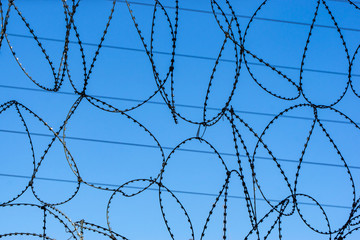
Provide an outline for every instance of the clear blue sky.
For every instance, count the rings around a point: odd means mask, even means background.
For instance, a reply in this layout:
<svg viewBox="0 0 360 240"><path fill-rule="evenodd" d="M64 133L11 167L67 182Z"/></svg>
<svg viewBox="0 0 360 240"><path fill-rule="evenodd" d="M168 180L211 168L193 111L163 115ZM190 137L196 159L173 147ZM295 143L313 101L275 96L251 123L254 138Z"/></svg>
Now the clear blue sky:
<svg viewBox="0 0 360 240"><path fill-rule="evenodd" d="M77 166L81 178L95 187L82 183L75 197L68 202L54 207L67 216L57 215L73 230L71 222L84 221L108 228L108 220L113 231L129 239L171 239L161 214L157 186L133 197L127 198L118 193L112 198L108 217L106 209L112 192L94 188L98 187L114 189L132 179L155 179L160 172L163 162L177 145L189 138L197 136L199 125L180 120L175 125L171 112L158 92L147 104L126 113L144 126L156 139L123 114L104 111L83 99L66 125L66 146ZM292 106L310 102L317 105L330 105L340 97L348 84L349 63L347 53L351 60L360 42L360 12L347 1L325 0L336 21L346 44L346 52L339 34L323 2L321 2L303 67L302 80L303 95L297 97L298 91L295 86L246 53L246 59L256 84L242 60L239 81L230 104L239 115L259 136L276 115ZM68 74L57 93L43 90L27 77L47 88L54 88L54 76L46 59L16 10L12 6L6 32L7 38L3 39L0 51L0 104L15 100L34 112L56 132L60 128L78 97L74 92L74 87L80 91L85 81L80 49L73 29L71 30L68 57L68 70L75 86L70 85ZM323 205L333 231L342 227L349 217L354 198L359 199L358 191L360 178L360 131L343 116L333 110L317 108L317 114L323 125L315 124L302 162L296 193L307 194ZM34 193L49 205L65 201L77 191L77 177L69 166L63 145L58 139L54 142L43 160L41 159L53 135L50 129L22 107L19 110L31 135L32 149L23 123L14 104L0 114L0 203L8 201L22 192L28 184L35 164L42 160L34 182ZM121 110L135 106L152 95L157 89L152 68L125 3L118 1L108 31L87 85L86 94L96 97ZM176 111L187 119L198 122L203 120L203 106L211 73L225 37L211 12L211 1L186 1L179 1L179 22L174 69L174 90ZM295 85L300 85L300 69L306 41L317 4L315 0L269 0L258 12L246 33L245 49L273 66L291 79ZM171 154L163 175L162 184L171 189L188 213L196 239L200 239L207 216L226 179L226 169L219 158L205 141L191 140ZM277 159L293 188L299 160L314 119L313 107L303 107L289 110L271 124L262 139ZM62 0L16 0L15 4L40 41L57 72L63 52L66 27ZM265 197L274 205L291 194L282 175L266 149L261 145L256 147L258 139L238 120L234 121L251 157L255 151L254 165L259 185ZM108 0L82 0L73 19L81 38L88 70L103 33L113 2ZM236 66L233 43L228 39L214 77L208 101L207 118L212 118L224 107L233 86ZM0 235L13 232L43 233L43 211L35 206L7 206L0 207ZM251 229L243 188L239 177L231 176L228 194L227 239L244 239ZM231 125L228 118L224 117L213 126L200 129L199 134L219 152L228 170L239 170ZM164 78L169 68L172 42L168 24L162 11L158 9L155 26L154 59L160 78ZM162 192L164 211L175 239L192 239L188 221L180 206L168 193ZM281 217L283 239L329 239L328 235L316 233L308 227L296 211L293 215ZM150 42L153 1L135 0L131 7L147 44ZM255 193L257 218L261 219L271 208L257 188L254 194L250 166L240 142L237 137L246 182L253 202ZM302 217L316 229L326 232L328 228L320 209L307 198L299 196L297 200ZM263 0L230 1L237 15L243 37L251 17ZM349 87L346 94L333 108L349 116L355 123L360 123L360 100ZM221 239L223 235L223 212L224 200L223 195L218 202L207 228L204 239ZM69 239L70 235L59 221L48 212L46 228L48 238ZM356 57L352 67L353 89L360 93L360 58ZM260 239L264 238L279 214L273 212L259 227ZM29 187L14 203L40 204ZM175 1L161 1L174 25ZM349 174L322 127L329 133L351 170ZM147 184L135 182L122 189L128 194L134 193ZM110 239L84 230L84 239ZM277 225L267 239L279 239ZM20 67L11 52L8 41L28 75ZM355 232L345 239L360 239L360 233ZM169 97L171 88L169 80L164 86ZM230 13L224 1L219 1L225 12ZM7 11L8 3L2 0L3 13ZM354 197L350 174L353 179L356 192ZM297 99L288 101L273 95ZM18 239L36 239L36 237L19 237ZM291 212L291 203L284 212ZM256 233L248 239L257 239Z"/></svg>

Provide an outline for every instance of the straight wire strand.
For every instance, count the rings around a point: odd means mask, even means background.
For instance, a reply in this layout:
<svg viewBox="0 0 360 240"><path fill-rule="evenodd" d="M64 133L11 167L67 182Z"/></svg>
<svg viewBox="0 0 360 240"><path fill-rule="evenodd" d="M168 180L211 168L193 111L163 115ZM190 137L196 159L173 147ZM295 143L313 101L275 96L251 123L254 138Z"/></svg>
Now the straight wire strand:
<svg viewBox="0 0 360 240"><path fill-rule="evenodd" d="M181 190L169 189L174 193L204 196L215 197L219 195L217 194L200 192L190 191L185 191ZM50 181L54 182L75 183L77 183L77 181L64 179L55 178L41 177L37 177L38 180ZM31 179L31 176L20 175L12 174L0 173L0 176L5 177L18 178L27 179ZM120 185L113 184L109 183L103 183L95 182L89 181L91 182L86 182L93 185L98 185L108 187L119 187ZM350 207L338 205L328 204L320 204L325 207L338 208L347 209L351 209ZM229 195L226 197L230 198L237 199L245 199L245 197L233 195ZM130 186L124 186L124 188L131 189L135 189L139 190L143 189L142 187ZM299 204L304 205L316 206L316 204L309 203L305 202L298 202ZM151 191L157 191L158 193L159 189L157 188L151 188L151 187L147 189ZM275 203L279 203L281 201L272 199L270 201ZM257 201L264 201L266 200L260 198L256 198Z"/></svg>
<svg viewBox="0 0 360 240"><path fill-rule="evenodd" d="M89 95L96 98L98 98L114 100L130 102L135 102L140 103L144 100L136 99L124 98L108 96L98 95ZM42 89L38 89L23 87L4 85L0 85L0 88L14 89L18 90L39 92L48 93L48 91ZM262 116L275 117L276 115L277 114L251 111L239 110L234 110L234 112L238 113L254 115ZM283 115L282 118L287 118L303 120L312 121L313 119L314 118L295 116L287 115ZM326 122L344 124L351 124L350 122L337 120L327 119L320 119L321 121ZM182 104L176 104L176 107L180 107L196 109L203 109L203 107L199 106L190 105ZM58 91L54 93L57 94L61 94L66 95L77 96L75 93L59 91ZM165 105L167 104L163 102L153 101L148 101L149 104L160 105ZM221 111L221 109L220 108L208 107L207 110ZM354 123L360 125L359 121Z"/></svg>
<svg viewBox="0 0 360 240"><path fill-rule="evenodd" d="M283 20L271 18L254 17L253 19L256 20L272 22L290 24L302 26L312 26L310 25L312 24L308 23L293 21ZM183 11L199 13L208 14L213 14L213 12L211 11L197 9L187 8L183 8L179 7L179 10ZM143 6L154 7L154 5L155 4L132 1L127 1L130 3L134 5L139 5ZM360 29L353 28L342 27L339 29L343 30L348 31L360 32ZM318 24L313 25L321 28L336 29L336 27L332 26ZM236 14L236 17L246 19L251 19L252 17L253 16L242 15ZM175 7L169 6L164 6L165 8L170 9L175 9ZM117 2L126 3L126 1L124 0L117 0ZM332 1L344 3L344 1L336 0L329 0ZM217 15L221 15L221 13L217 12L216 13ZM229 16L233 16L230 14L225 14L225 15ZM360 3L358 2L353 2L356 3ZM112 0L107 0L110 1Z"/></svg>
<svg viewBox="0 0 360 240"><path fill-rule="evenodd" d="M66 136L66 139L73 140L92 142L102 143L106 144L110 144L123 145L137 147L152 148L156 149L159 147L156 145L142 144L126 142L114 141L88 138L76 137ZM302 161L303 164L308 164L322 166L333 167L344 168L344 165L326 163L322 163L310 161ZM215 154L214 152L201 150L183 148L179 148L178 151L192 152L196 153L211 154ZM0 132L6 133L17 134L27 134L27 132L2 129L0 129ZM294 163L298 164L300 160L289 159L277 158L277 161L283 162ZM36 133L30 132L30 135L44 137L53 137L53 135L40 133ZM273 158L270 157L256 156L255 159L260 159L269 161L273 161ZM220 155L226 156L230 156L234 157L237 156L236 154L223 152L219 152ZM166 150L171 150L175 148L167 146L162 146L162 148ZM360 170L360 166L347 166L352 169ZM245 157L249 157L242 154L238 156Z"/></svg>
<svg viewBox="0 0 360 240"><path fill-rule="evenodd" d="M317 69L303 68L303 71L320 73L337 75L348 76L348 73L332 71L322 70ZM105 48L113 49L130 51L137 52L145 52L144 49L124 47L120 46L109 45L103 44L102 47ZM196 59L208 60L213 61L217 58L202 56L187 54L176 53L176 56L181 57ZM64 43L64 40L52 38L44 37L38 37L38 39L46 41ZM273 65L274 67L284 69L295 70L299 71L301 69L298 67L289 66L281 65ZM7 33L8 36L23 38L27 38L32 39L33 37L28 35L12 33ZM168 52L158 51L153 51L153 53L163 55L172 55ZM96 48L97 44L85 42L82 42L82 45L87 46L92 46ZM235 60L225 59L222 58L218 61L225 62L235 63ZM248 62L249 65L260 66L264 67L264 65L260 63L252 62ZM69 41L70 44L77 44L77 41ZM355 77L360 77L360 74L351 74Z"/></svg>

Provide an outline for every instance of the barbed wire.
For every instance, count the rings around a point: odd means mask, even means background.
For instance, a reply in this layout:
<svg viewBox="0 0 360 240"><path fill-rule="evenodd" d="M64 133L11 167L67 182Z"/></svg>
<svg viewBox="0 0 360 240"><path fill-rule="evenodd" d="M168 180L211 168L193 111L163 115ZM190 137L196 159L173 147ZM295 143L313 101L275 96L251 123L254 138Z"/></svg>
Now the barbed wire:
<svg viewBox="0 0 360 240"><path fill-rule="evenodd" d="M113 0L98 44L91 44L95 49L94 55L89 59L84 47L91 43L83 42L75 16L83 3L79 0L61 0L66 28L63 40L40 37L23 13L16 0L0 1L1 26L0 49L8 48L21 70L30 81L39 88L35 89L53 94L60 93L65 82L69 83L73 90L76 97L61 125L55 128L45 121L45 116L40 116L22 103L16 100L8 101L0 105L0 115L13 108L23 127L23 131L0 130L4 132L20 133L27 135L31 153L32 176L24 176L1 173L0 176L13 176L25 179L29 178L25 187L0 203L0 208L32 208L42 212L42 228L35 232L9 232L5 229L1 229L0 238L25 236L46 239L56 239L49 230L48 219L53 218L63 227L70 239L86 239L88 231L110 239L130 239L121 232L116 232L113 220L113 203L116 198L126 198L141 197L144 192L157 191L159 208L169 239L180 239L173 229L174 223L168 219L170 209L165 206L169 196L185 218L190 239L202 239L208 236L208 227L215 217L214 212L220 210L222 214L221 226L223 239L229 239L229 200L234 197L229 194L233 182L240 181L245 208L247 212L248 228L243 236L236 236L240 239L266 239L270 236L283 239L284 225L291 216L298 216L307 228L315 233L335 240L350 239L360 227L360 199L356 192L357 180L351 170L360 168L349 164L349 158L343 154L341 148L332 136L325 122L332 122L319 117L319 112L328 111L342 119L340 123L346 123L355 131L360 131L360 126L348 116L336 108L351 92L359 99L360 95L354 78L360 75L353 72L357 65L360 43L353 53L349 50L343 31L359 31L354 29L340 27L334 15L335 10L328 5L329 0L315 0L311 23L302 24L309 27L299 67L279 66L251 50L249 34L254 27L254 19L264 19L258 16L268 5L269 0L264 0L251 15L245 17L236 13L231 0L210 0L211 9L205 12L212 15L222 35L220 47L216 58L207 58L213 62L207 85L203 106L190 106L202 109L201 120L184 114L178 110L177 79L174 72L177 68L176 59L182 55L177 53L177 44L182 41L179 35L182 15L181 0L166 1L172 6L164 5L165 1L155 0L151 3L143 3ZM68 146L67 140L77 139L66 135L69 121L78 113L79 104L86 101L94 108L107 112L115 113L128 120L155 143L148 146L158 150L162 166L157 173L149 178L137 178L114 185L95 183L83 176L77 159ZM104 44L117 7L118 2L125 2L127 10L148 61L151 67L155 88L154 92L140 99L132 99L135 105L125 108L121 108L107 101L111 99L88 93L88 88L103 48L112 47ZM174 164L175 154L180 151L204 152L213 154L219 167L218 171L224 176L214 200L200 228L194 224L191 213L176 194L187 191L174 190L167 180L169 176L169 166ZM314 137L314 131L320 131L326 138L341 163L335 166L341 168L349 181L339 183L349 189L352 203L347 206L339 206L348 210L348 216L341 224L333 225L326 207L330 206L321 202L302 187L301 182L304 165L313 164L324 166L331 164L304 160ZM240 114L244 113L238 109L233 100L245 70L253 81L267 95L281 101L295 103L270 117L273 117L259 133ZM298 110L306 110L311 112L311 117L306 117L311 123L306 133L299 158L291 161L297 163L295 174L288 171L281 163L290 160L280 158L272 148L267 136L273 135L272 130L287 114ZM198 128L196 135L180 141L175 147L163 146L151 130L130 114L136 109L141 111L142 107L151 102L155 96L159 96L162 100L175 124L185 122ZM49 202L39 188L39 171L43 166L48 153L56 143L62 146L67 162L77 181L70 181L76 185L65 199ZM337 72L317 70L308 67L308 53L312 45L312 38L317 27L324 27L336 31L342 47L348 72ZM70 219L71 213L60 210L62 206L74 200L84 185L96 191L110 193L105 209L106 225L89 222L85 217L81 219ZM52 81L48 86L33 77L26 69L11 42L9 36L19 36L33 39L40 50L51 71ZM308 92L308 80L303 73L310 70L316 72L334 73L346 77L343 87L338 95L324 101L314 99ZM260 173L258 159L264 158L273 162L287 191L286 196L275 201L268 194ZM213 86L219 79L217 74L220 61L231 62L233 67L231 86L226 98L221 107L213 108L209 106L209 100L215 91ZM205 135L206 129L214 127L221 119L231 129L233 153L225 153L218 150ZM144 4L153 8L149 40L146 38L133 4ZM255 67L259 65L275 74L290 90L285 94L263 81L263 75L258 75ZM171 51L165 53L154 49L159 38L157 34L160 18L168 31L168 38L161 39L168 41ZM42 40L60 41L63 45L59 66L54 65L53 57L43 45ZM26 27L30 35L13 34L9 24L11 15L18 15ZM38 161L35 156L36 148L32 140L35 135L52 137ZM69 64L70 44L78 45L81 57L81 70ZM29 114L43 125L49 132L45 134L31 132L24 114ZM323 219L321 223L313 224L312 217L305 213L303 205L311 205L321 212ZM317 24L320 19L319 8L324 8L333 26L325 26ZM195 141L207 147L210 151L193 150L182 147ZM169 54L166 70L160 67L156 57L161 54ZM31 193L38 203L28 203L18 202L25 193ZM284 67L299 71L299 79L294 79L283 72ZM236 158L237 166L233 170L224 158L227 154ZM356 11L360 10L357 2L348 0L342 2ZM259 201L266 203L269 210L265 213L259 212ZM245 29L241 31L239 18L249 19ZM76 71L82 71L81 83L71 75ZM231 51L232 59L223 59L225 49ZM246 142L249 136L257 141L253 148ZM127 193L128 188L132 188L135 192ZM263 151L267 157L257 155ZM133 183L144 187L132 187ZM103 141L86 138L82 140ZM0 87L11 88L11 86L1 85ZM191 54L186 57L197 58ZM54 182L62 180L53 178ZM198 237L196 231L202 232ZM117 144L132 144L127 142ZM244 169L250 169L250 174Z"/></svg>

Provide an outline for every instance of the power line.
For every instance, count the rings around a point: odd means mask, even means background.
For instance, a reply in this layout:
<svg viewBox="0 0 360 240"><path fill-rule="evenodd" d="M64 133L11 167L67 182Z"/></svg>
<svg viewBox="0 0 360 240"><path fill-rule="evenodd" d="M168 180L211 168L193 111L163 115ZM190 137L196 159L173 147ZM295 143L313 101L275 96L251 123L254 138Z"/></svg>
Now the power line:
<svg viewBox="0 0 360 240"><path fill-rule="evenodd" d="M292 21L269 18L256 17L253 19L264 21L268 21L273 22L290 24L297 25L307 26L311 26L311 24L307 23ZM209 14L213 14L213 12L211 11L197 9L187 8L183 8L179 7L179 10L191 12L202 13ZM130 4L155 7L154 6L154 4L149 3L145 3L133 1L128 1ZM320 24L316 24L313 26L324 28L337 29L336 27L332 26L324 25ZM360 32L360 29L350 28L338 27L342 30ZM242 18L249 19L252 17L251 16L235 14L237 18ZM176 9L175 7L163 5L164 8L171 9ZM123 0L117 0L117 2L127 3ZM335 0L331 0L334 1L342 2L344 1ZM227 14L225 15L232 16L231 14ZM217 12L216 12L216 14L221 14ZM356 3L358 2L353 2Z"/></svg>
<svg viewBox="0 0 360 240"><path fill-rule="evenodd" d="M348 73L332 71L322 70L315 69L303 68L303 71L322 73L328 74L348 76ZM110 45L102 44L103 49L104 48L108 48L112 49L132 51L139 52L144 52L146 51L142 49L125 47ZM202 56L186 54L176 53L176 56L181 57L197 59L216 61L218 59L217 58ZM38 39L47 41L58 42L64 43L64 40L60 39L51 38L43 37L37 37ZM7 35L16 37L33 39L33 36L20 34L11 33L7 33ZM300 68L296 67L280 65L272 65L276 68L286 69L293 70L300 70ZM154 54L166 55L170 55L172 54L168 52L158 51L153 51ZM82 41L82 45L93 46L97 48L98 44L83 42ZM226 62L235 63L236 61L235 60L227 59L219 59L219 61ZM261 66L265 65L260 63L254 62L248 62L249 65ZM69 43L74 44L78 44L78 42L74 41L69 41ZM352 76L360 77L360 74L352 74Z"/></svg>
<svg viewBox="0 0 360 240"><path fill-rule="evenodd" d="M216 197L219 195L217 194L207 193L191 191L176 190L172 190L170 189L171 192L176 193L194 195ZM57 182L72 183L78 183L77 181L64 179L52 178L40 177L36 177L36 179L40 180ZM0 176L7 177L17 178L28 179L32 179L32 177L28 176L21 175L9 174L0 173ZM92 185L98 185L108 187L120 187L120 185L106 183L92 182L86 182ZM340 205L325 204L321 204L322 207L329 207L336 208L351 209L351 207L344 206ZM132 189L136 189L140 190L144 189L142 187L132 186L123 186L123 188ZM228 198L237 199L246 199L245 197L233 195L228 195ZM317 205L313 203L301 202L298 201L297 203L302 205L306 205L317 206ZM147 188L148 190L153 191L159 191L159 189L149 187L151 188ZM279 203L280 201L278 200L268 199L270 202ZM265 201L265 199L257 198L255 199L258 201Z"/></svg>
<svg viewBox="0 0 360 240"><path fill-rule="evenodd" d="M98 98L116 100L122 101L135 102L140 103L144 100L126 98L114 97L110 96L94 95L89 95L96 98ZM4 88L20 90L28 91L43 92L49 92L47 91L42 89L38 89L22 87L5 85L0 85L0 88ZM277 116L277 114L266 113L250 111L238 110L234 110L234 112L238 113L256 115L264 116L273 117ZM305 117L286 115L281 115L282 118L287 118L305 120L313 121L314 119L309 117ZM176 107L180 107L196 109L203 109L203 107L199 106L190 105L182 104L175 104ZM336 123L343 124L351 124L350 122L337 120L325 119L320 119L321 121L326 122ZM54 93L56 93L66 95L70 95L74 96L77 94L73 93L60 91L58 91ZM150 101L146 103L157 105L166 105L164 102ZM220 111L223 109L211 107L207 107L208 110ZM359 125L360 125L360 123L356 122L355 123Z"/></svg>
<svg viewBox="0 0 360 240"><path fill-rule="evenodd" d="M65 139L84 141L90 142L94 142L108 144L113 144L130 146L137 147L141 147L158 149L160 148L156 145L142 144L125 142L106 140L88 138L76 137L66 136ZM308 161L302 161L303 164L308 164L313 165L333 167L338 167L342 168L345 166L338 164L323 163ZM183 148L179 148L176 150L181 151L198 153L209 154L215 154L214 152L210 151L191 149ZM12 130L0 129L0 132L16 134L23 134L27 135L27 132L23 131L16 131ZM298 160L278 158L276 157L277 161L284 162L294 163L298 164L299 162ZM48 134L39 133L35 133L31 132L30 135L45 137L54 137L54 135ZM273 161L273 159L269 157L256 156L255 159L260 159L264 160ZM235 154L223 152L219 152L220 155L225 156L238 156ZM162 148L166 150L171 150L175 148L167 146L162 146ZM359 170L360 168L359 166L347 166L351 169L355 169ZM247 158L247 156L242 154L239 156Z"/></svg>

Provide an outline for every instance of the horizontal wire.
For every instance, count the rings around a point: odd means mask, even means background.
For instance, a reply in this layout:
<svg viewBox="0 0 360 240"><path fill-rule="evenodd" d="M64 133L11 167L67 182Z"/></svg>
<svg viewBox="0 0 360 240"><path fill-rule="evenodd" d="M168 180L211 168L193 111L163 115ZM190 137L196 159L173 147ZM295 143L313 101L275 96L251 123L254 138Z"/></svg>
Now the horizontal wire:
<svg viewBox="0 0 360 240"><path fill-rule="evenodd" d="M329 74L338 75L348 76L349 74L348 73L332 71L322 70L315 69L303 68L303 71ZM144 52L146 51L142 49L125 47L117 46L112 45L102 44L102 47L105 48L132 51L140 52ZM202 56L186 54L176 53L176 56L181 57L191 58L198 59L215 61L218 59L217 58ZM64 43L64 40L60 39L51 38L43 37L38 37L38 39L47 41L58 42ZM7 33L7 35L16 37L33 39L33 36L20 34L11 33ZM273 67L284 69L296 70L300 70L300 68L296 67L280 65L273 65ZM168 52L158 51L153 51L154 54L167 55L172 55L172 54ZM82 41L82 45L84 45L98 47L98 44L83 42ZM235 63L236 61L235 60L227 59L219 59L219 61L224 62L228 62ZM253 65L266 67L264 65L264 64L253 62L248 62L249 65ZM69 41L70 44L78 44L78 42L74 41ZM360 74L352 74L352 76L360 77Z"/></svg>
<svg viewBox="0 0 360 240"><path fill-rule="evenodd" d="M307 26L311 26L311 24L302 22L283 20L270 18L254 17L253 19L257 20L274 22L290 24L297 25ZM211 11L196 9L179 7L179 10L191 12L202 13L209 14L213 14L213 12ZM149 3L145 3L133 1L128 1L130 4L155 7L154 6L154 4ZM313 26L323 28L338 29L334 26L331 26L319 24L316 24ZM338 27L342 30L360 32L360 29L342 27ZM241 18L249 19L252 17L251 16L235 14L236 17ZM163 5L164 8L172 9L176 9L175 7ZM117 0L117 2L127 3L126 2L125 0ZM230 14L225 14L225 15L229 16L233 16ZM218 12L216 12L216 14L221 14ZM111 1L113 0L109 0L107 1Z"/></svg>
<svg viewBox="0 0 360 240"><path fill-rule="evenodd" d="M191 191L175 190L170 189L171 192L176 193L194 195L217 197L219 195L217 194ZM57 182L72 183L78 183L78 181L63 179L54 178L40 177L36 177L36 179L40 180ZM33 177L21 175L9 174L0 173L0 176L6 177L21 178L26 179L30 179ZM97 185L109 187L120 187L120 185L112 184L108 183L90 182L86 182L88 183L96 186ZM351 207L344 206L340 205L325 204L321 204L322 207L329 207L336 208L351 209ZM130 186L123 186L123 188L142 190L143 189L142 187ZM233 195L229 195L226 197L230 198L237 199L246 199L245 197ZM317 205L313 203L301 202L297 201L298 204L305 205L317 206ZM276 203L277 203L281 202L278 200L268 199L268 201ZM155 191L159 191L159 189L149 187L151 188L147 188L148 190ZM265 201L265 199L257 198L255 199L258 201ZM249 199L252 200L252 198ZM220 196L223 197L225 196Z"/></svg>
<svg viewBox="0 0 360 240"><path fill-rule="evenodd" d="M122 101L135 102L139 103L143 102L143 100L135 99L124 98L108 96L96 95L89 95L89 96L97 98L116 100ZM42 89L38 89L23 87L4 85L0 84L0 88L4 88L20 90L29 91L43 92L48 93L48 91ZM276 114L266 113L250 111L238 110L234 110L234 112L238 113L256 115L274 117L278 115ZM283 118L287 118L313 121L314 119L309 117L305 117L286 115L282 115L279 117ZM352 124L352 123L348 121L344 121L327 119L318 119L324 122L336 123L343 124ZM190 105L182 104L175 104L175 107L180 107L196 109L202 109L203 111L203 107L199 106ZM68 92L58 91L54 93L77 96L77 94ZM151 101L146 102L150 104L161 105L167 105L163 102ZM207 107L208 110L220 111L223 109L211 107ZM360 125L360 123L356 122L355 123L359 125Z"/></svg>
<svg viewBox="0 0 360 240"><path fill-rule="evenodd" d="M65 139L92 142L103 143L108 144L127 145L125 146L143 147L150 148L159 149L159 146L155 145L144 144L124 142L107 140L95 139L90 138L76 137L66 136ZM344 168L344 166L339 164L322 163L309 161L302 161L303 164L317 165L320 166L337 167ZM215 154L214 152L210 151L191 149L183 148L179 148L176 150L181 151L198 153L211 154ZM27 132L23 131L16 131L12 130L0 129L0 132L16 134L22 134L27 135ZM276 158L277 161L284 162L294 163L298 164L299 160ZM50 134L36 133L30 132L30 135L36 136L47 137L53 137L55 136ZM264 160L273 161L273 158L268 157L256 156L255 159L260 159ZM223 152L219 152L220 155L225 156L237 156L236 154ZM172 151L174 148L167 146L162 146L163 149ZM347 166L351 169L355 169L359 170L360 166ZM241 158L242 157L248 158L246 155L240 154Z"/></svg>

